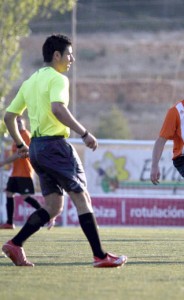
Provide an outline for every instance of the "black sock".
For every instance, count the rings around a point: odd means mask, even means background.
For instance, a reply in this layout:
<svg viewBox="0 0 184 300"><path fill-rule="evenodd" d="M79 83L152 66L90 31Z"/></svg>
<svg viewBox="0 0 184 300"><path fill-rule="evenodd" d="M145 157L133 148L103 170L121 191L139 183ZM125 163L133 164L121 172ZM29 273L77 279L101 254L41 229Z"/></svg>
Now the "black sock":
<svg viewBox="0 0 184 300"><path fill-rule="evenodd" d="M25 201L25 202L29 204L36 209L42 208L41 207L41 206L39 202L35 199L30 196L29 196L23 200Z"/></svg>
<svg viewBox="0 0 184 300"><path fill-rule="evenodd" d="M7 197L6 207L7 209L7 223L12 225L13 223L14 206L14 198L12 197Z"/></svg>
<svg viewBox="0 0 184 300"><path fill-rule="evenodd" d="M98 232L96 220L93 213L85 213L87 214L79 215L79 220L81 227L89 242L93 252L93 255L102 259L106 257L107 253L103 250Z"/></svg>
<svg viewBox="0 0 184 300"><path fill-rule="evenodd" d="M32 235L39 230L41 226L44 226L50 219L50 217L48 213L45 209L41 208L37 210L28 218L28 219L26 223L19 232L12 240L15 245L22 247L23 243Z"/></svg>

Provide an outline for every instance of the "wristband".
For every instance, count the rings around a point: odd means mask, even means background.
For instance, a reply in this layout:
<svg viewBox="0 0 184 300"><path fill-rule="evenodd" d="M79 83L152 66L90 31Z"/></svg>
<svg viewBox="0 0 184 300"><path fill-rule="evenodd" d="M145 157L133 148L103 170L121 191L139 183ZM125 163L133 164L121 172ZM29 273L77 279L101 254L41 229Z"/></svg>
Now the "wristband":
<svg viewBox="0 0 184 300"><path fill-rule="evenodd" d="M87 138L88 133L87 129L84 134L84 135L81 136L81 137L83 140L86 136Z"/></svg>
<svg viewBox="0 0 184 300"><path fill-rule="evenodd" d="M19 149L23 147L25 145L23 143L15 146Z"/></svg>

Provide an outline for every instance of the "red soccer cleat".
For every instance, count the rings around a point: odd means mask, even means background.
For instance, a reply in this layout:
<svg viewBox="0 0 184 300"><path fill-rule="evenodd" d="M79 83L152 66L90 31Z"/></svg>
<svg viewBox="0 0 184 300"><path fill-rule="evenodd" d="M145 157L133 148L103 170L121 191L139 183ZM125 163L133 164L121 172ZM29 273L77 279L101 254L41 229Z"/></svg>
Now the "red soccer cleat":
<svg viewBox="0 0 184 300"><path fill-rule="evenodd" d="M16 266L29 266L33 267L34 265L34 264L28 261L25 254L23 247L15 246L11 240L9 241L3 245L2 250L5 255L5 256L9 257Z"/></svg>
<svg viewBox="0 0 184 300"><path fill-rule="evenodd" d="M5 224L1 224L0 227L0 229L15 229L15 225L14 224L10 224L6 223Z"/></svg>
<svg viewBox="0 0 184 300"><path fill-rule="evenodd" d="M95 257L94 258L93 266L96 267L101 268L105 268L109 267L110 268L115 267L119 267L123 265L127 262L127 256L121 255L123 256L118 256L120 257L113 255L115 254L107 253L107 256L103 259L102 259Z"/></svg>

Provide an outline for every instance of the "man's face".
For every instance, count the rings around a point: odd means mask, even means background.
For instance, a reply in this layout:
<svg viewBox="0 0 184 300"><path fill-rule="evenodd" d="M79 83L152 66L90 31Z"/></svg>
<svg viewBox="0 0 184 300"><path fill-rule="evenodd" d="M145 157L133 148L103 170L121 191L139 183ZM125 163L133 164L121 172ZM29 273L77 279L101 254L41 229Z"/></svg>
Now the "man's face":
<svg viewBox="0 0 184 300"><path fill-rule="evenodd" d="M73 55L72 46L68 46L68 48L67 46L62 56L61 53L57 51L55 52L55 56L57 60L57 70L62 73L63 72L69 71L71 65L75 60L74 56Z"/></svg>

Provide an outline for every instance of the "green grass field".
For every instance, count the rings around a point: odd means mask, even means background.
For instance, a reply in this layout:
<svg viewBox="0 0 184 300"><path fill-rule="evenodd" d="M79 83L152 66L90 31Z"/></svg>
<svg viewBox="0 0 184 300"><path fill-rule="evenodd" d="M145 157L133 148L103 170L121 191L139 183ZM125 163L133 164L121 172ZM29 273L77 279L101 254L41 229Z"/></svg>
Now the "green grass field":
<svg viewBox="0 0 184 300"><path fill-rule="evenodd" d="M123 268L101 269L93 268L91 251L87 242L80 228L62 228L57 227L49 231L45 228L41 230L28 240L24 246L28 259L35 263L35 267L17 267L12 264L10 260L6 258L1 254L0 259L0 300L7 300L75 300L164 300L184 300L184 229L119 228L99 228L104 247L111 252L128 255L129 261ZM18 230L17 228L15 231L1 230L0 235L0 239L1 245L13 236Z"/></svg>

